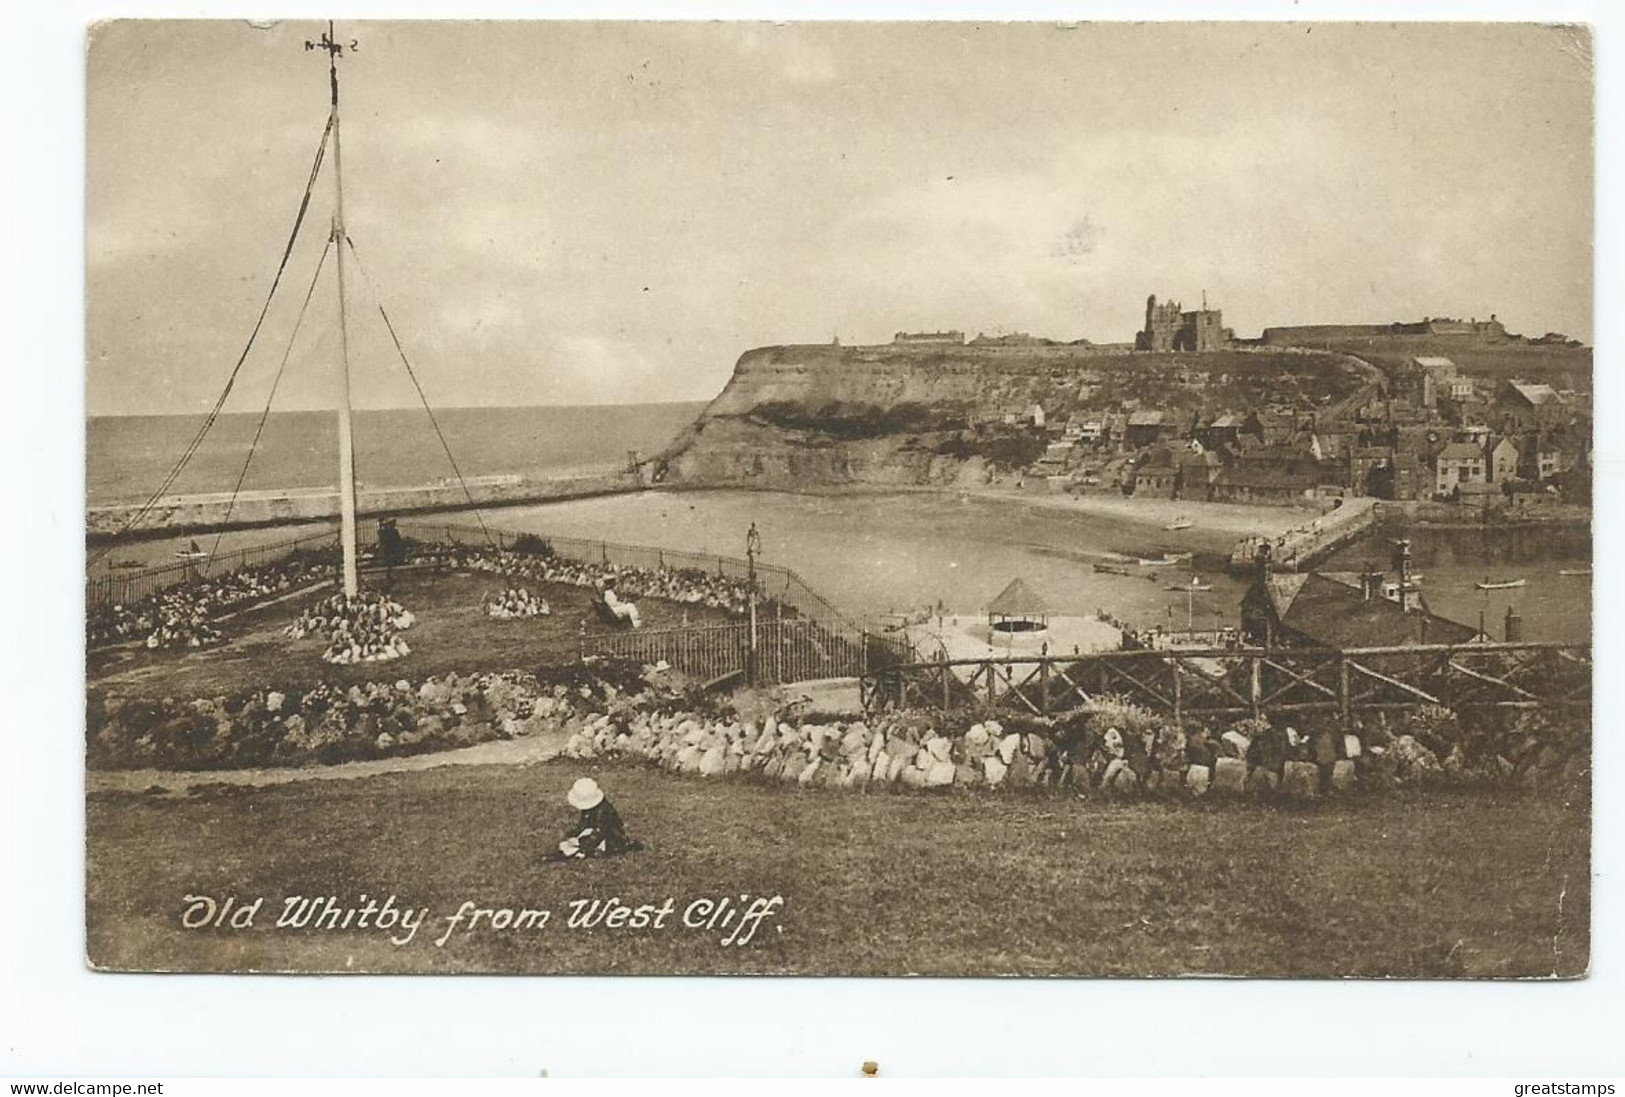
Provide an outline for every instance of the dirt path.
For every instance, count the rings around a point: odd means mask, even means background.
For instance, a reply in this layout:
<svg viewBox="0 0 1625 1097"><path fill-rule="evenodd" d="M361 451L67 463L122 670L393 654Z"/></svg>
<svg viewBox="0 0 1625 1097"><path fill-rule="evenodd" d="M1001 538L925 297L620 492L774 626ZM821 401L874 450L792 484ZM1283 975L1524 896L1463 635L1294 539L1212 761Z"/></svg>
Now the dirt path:
<svg viewBox="0 0 1625 1097"><path fill-rule="evenodd" d="M169 771L150 769L87 772L86 793L140 793L160 789L167 795L186 795L195 787L214 785L263 786L318 780L352 780L393 773L413 772L451 766L495 765L512 766L533 764L551 759L559 754L569 736L561 731L506 740L498 740L456 750L321 766L198 771Z"/></svg>

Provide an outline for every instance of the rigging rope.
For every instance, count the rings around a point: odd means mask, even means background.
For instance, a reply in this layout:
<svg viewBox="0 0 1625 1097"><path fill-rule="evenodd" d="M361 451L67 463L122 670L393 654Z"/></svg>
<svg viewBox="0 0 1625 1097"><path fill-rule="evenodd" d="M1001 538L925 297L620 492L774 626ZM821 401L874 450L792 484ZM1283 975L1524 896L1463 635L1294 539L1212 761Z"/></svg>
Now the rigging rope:
<svg viewBox="0 0 1625 1097"><path fill-rule="evenodd" d="M378 310L403 365L418 395L455 475L489 545L496 548L496 543L485 521L482 511L472 495L423 389L407 357L400 340L384 307L376 285L355 247L347 231L343 240L348 247L371 291Z"/></svg>
<svg viewBox="0 0 1625 1097"><path fill-rule="evenodd" d="M217 419L258 336L286 269L306 215L335 122L335 114L330 112L322 134L292 228L266 298L247 341L222 390L202 425L159 487L129 518L103 549L87 558L87 567L95 564L113 550L119 540L132 529L161 500L198 450Z"/></svg>
<svg viewBox="0 0 1625 1097"><path fill-rule="evenodd" d="M290 358L293 347L318 283L320 275L332 246L332 237L329 236L320 257L290 334L243 465L235 484L223 519L203 570L204 575L211 569L266 424L273 401Z"/></svg>

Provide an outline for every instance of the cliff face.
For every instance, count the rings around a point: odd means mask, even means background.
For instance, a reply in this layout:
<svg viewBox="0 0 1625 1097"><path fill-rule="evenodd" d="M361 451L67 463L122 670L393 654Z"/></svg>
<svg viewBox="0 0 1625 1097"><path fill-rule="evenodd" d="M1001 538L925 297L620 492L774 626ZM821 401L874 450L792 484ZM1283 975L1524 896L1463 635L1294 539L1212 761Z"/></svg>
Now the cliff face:
<svg viewBox="0 0 1625 1097"><path fill-rule="evenodd" d="M1003 446L972 426L1040 405L1053 422L1079 412L1094 414L1116 409L1125 401L1187 419L1202 410L1237 410L1281 400L1340 398L1370 376L1364 364L1336 355L1293 352L1218 352L1199 354L1142 354L1094 346L987 347L951 345L897 347L782 346L750 350L739 359L728 385L664 455L666 482L679 485L787 488L846 483L943 485L984 482L992 466L1022 466L1036 458L1012 438Z"/></svg>

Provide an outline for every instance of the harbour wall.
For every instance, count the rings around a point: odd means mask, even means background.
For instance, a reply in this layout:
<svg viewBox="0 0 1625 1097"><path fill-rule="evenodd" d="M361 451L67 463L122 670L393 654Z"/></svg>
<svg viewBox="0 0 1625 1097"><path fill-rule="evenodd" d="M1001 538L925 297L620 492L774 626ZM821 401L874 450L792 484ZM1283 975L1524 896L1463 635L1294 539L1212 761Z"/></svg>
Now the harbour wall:
<svg viewBox="0 0 1625 1097"><path fill-rule="evenodd" d="M338 518L340 501L335 487L237 493L218 493L164 497L129 525L141 508L136 502L87 507L87 540L105 540L125 532L129 534L165 535L223 529L249 528ZM469 485L466 493L460 484L440 484L405 487L359 488L356 509L360 517L433 513L487 507L535 504L638 491L648 486L642 474L624 471L601 471L538 479Z"/></svg>
<svg viewBox="0 0 1625 1097"><path fill-rule="evenodd" d="M1362 534L1376 523L1378 515L1376 499L1355 497L1345 499L1342 506L1325 513L1306 524L1271 539L1273 564L1279 571L1306 571L1331 555L1335 550ZM1232 551L1230 563L1233 570L1244 570L1251 567L1263 538L1253 536L1240 540Z"/></svg>

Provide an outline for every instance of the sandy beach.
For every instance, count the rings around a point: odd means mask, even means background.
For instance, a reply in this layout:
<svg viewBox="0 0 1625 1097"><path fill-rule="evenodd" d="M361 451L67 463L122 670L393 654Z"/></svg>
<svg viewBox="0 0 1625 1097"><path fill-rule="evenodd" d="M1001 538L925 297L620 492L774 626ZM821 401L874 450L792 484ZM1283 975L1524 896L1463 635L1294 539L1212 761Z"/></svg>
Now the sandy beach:
<svg viewBox="0 0 1625 1097"><path fill-rule="evenodd" d="M1116 518L1126 523L1143 524L1163 530L1177 519L1189 518L1195 524L1182 532L1193 535L1221 534L1233 540L1256 534L1273 537L1308 523L1324 511L1309 507L1284 507L1145 498L1102 493L1086 495L1036 493L1004 486L989 486L984 488L960 489L963 494L1025 506Z"/></svg>

